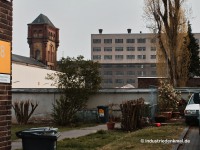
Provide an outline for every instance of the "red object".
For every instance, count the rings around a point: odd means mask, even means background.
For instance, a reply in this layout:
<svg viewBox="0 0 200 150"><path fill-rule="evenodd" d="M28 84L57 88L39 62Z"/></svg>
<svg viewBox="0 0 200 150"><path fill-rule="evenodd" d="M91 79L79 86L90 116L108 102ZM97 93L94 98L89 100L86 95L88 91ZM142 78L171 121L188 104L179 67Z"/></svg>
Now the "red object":
<svg viewBox="0 0 200 150"><path fill-rule="evenodd" d="M156 123L156 126L159 127L161 126L161 123Z"/></svg>

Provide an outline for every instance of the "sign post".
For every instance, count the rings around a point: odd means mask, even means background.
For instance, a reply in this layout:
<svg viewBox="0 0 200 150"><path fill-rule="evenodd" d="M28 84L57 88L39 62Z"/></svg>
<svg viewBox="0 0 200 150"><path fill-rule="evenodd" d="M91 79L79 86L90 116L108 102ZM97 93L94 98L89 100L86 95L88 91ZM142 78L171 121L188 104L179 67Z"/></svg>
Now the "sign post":
<svg viewBox="0 0 200 150"><path fill-rule="evenodd" d="M11 65L11 46L10 42L0 41L0 83L10 83Z"/></svg>

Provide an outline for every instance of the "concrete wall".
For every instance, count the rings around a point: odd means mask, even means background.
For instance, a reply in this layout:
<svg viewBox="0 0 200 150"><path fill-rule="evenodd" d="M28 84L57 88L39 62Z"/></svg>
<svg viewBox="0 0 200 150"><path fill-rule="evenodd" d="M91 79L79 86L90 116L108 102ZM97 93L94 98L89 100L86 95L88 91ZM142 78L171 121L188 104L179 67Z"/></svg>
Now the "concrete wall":
<svg viewBox="0 0 200 150"><path fill-rule="evenodd" d="M155 89L101 89L98 94L94 95L91 96L88 101L87 106L88 109L96 109L98 105L99 106L103 105L107 105L110 103L117 103L119 104L127 100L134 100L143 97L147 103L155 100L157 97L157 93L156 95ZM38 107L34 113L32 119L33 121L39 119L44 121L50 119L50 115L52 111L52 105L55 101L55 100L59 98L60 94L56 89L13 89L12 92L12 98L13 102L20 100L31 100L34 102L39 102L39 106ZM182 96L184 99L188 99L188 95L193 92L195 91L199 91L200 93L200 89L194 88L180 88L182 89L178 89L182 92ZM14 111L12 111L13 120L11 121L16 122L15 118Z"/></svg>
<svg viewBox="0 0 200 150"><path fill-rule="evenodd" d="M13 89L12 92L12 101L13 103L21 100L26 101L24 100L29 100L35 104L36 102L39 104L35 111L34 112L32 119L32 121L40 119L41 120L48 120L49 117L50 119L50 115L52 111L52 104L56 102L54 101L57 99L59 99L60 95L58 91L55 89ZM12 121L15 122L16 122L15 113L14 115L14 111L12 108Z"/></svg>

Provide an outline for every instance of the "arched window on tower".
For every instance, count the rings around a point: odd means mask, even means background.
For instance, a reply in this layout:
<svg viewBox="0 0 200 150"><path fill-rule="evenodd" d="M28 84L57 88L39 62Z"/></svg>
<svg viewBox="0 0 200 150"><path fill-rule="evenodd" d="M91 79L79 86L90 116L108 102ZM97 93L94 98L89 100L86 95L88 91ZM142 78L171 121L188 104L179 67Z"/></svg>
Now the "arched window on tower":
<svg viewBox="0 0 200 150"><path fill-rule="evenodd" d="M51 34L52 33L48 32L48 38L51 39Z"/></svg>
<svg viewBox="0 0 200 150"><path fill-rule="evenodd" d="M39 30L39 37L43 37L43 35L42 30Z"/></svg>
<svg viewBox="0 0 200 150"><path fill-rule="evenodd" d="M52 55L52 61L54 64L55 59L54 58L54 47L52 45L51 49Z"/></svg>
<svg viewBox="0 0 200 150"><path fill-rule="evenodd" d="M50 59L50 51L48 51L48 62L52 61Z"/></svg>
<svg viewBox="0 0 200 150"><path fill-rule="evenodd" d="M53 35L51 31L51 41L53 39Z"/></svg>
<svg viewBox="0 0 200 150"><path fill-rule="evenodd" d="M33 37L37 37L38 36L37 31L38 30L34 30L33 33Z"/></svg>
<svg viewBox="0 0 200 150"><path fill-rule="evenodd" d="M40 54L40 50L37 49L35 52L35 59L37 60L41 60Z"/></svg>

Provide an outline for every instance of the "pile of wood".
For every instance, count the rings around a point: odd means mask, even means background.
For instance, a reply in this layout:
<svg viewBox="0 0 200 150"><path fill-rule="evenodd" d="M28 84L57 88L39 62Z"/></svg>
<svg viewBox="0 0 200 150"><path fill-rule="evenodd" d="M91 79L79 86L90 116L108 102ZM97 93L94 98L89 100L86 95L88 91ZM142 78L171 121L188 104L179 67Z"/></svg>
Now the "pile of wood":
<svg viewBox="0 0 200 150"><path fill-rule="evenodd" d="M136 100L132 100L124 102L121 105L120 103L120 108L122 113L121 128L126 131L133 131L139 128L141 128L142 111L142 109L144 105L144 99L142 98L140 98Z"/></svg>

